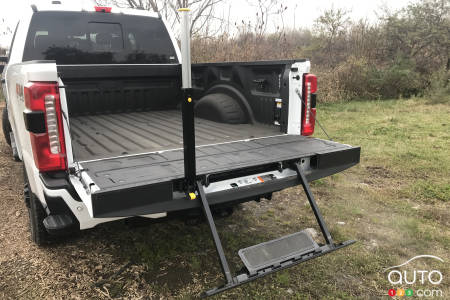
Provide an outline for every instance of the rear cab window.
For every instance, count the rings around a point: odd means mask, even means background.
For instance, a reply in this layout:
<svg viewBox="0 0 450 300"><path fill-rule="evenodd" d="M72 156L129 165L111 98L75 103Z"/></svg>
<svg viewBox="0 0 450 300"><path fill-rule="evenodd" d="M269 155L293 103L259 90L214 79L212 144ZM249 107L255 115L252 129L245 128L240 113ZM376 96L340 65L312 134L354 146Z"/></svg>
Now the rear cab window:
<svg viewBox="0 0 450 300"><path fill-rule="evenodd" d="M163 64L178 63L176 53L168 32L161 19L151 17L127 15L84 12L63 12L43 11L34 13L31 21L23 56L23 61L38 60L55 60L58 65L77 64Z"/></svg>

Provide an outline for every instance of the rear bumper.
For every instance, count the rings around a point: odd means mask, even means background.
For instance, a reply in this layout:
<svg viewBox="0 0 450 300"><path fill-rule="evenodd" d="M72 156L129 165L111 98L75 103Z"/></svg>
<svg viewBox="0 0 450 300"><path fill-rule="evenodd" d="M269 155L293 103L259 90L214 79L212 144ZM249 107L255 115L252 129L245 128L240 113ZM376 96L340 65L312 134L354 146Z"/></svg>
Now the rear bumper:
<svg viewBox="0 0 450 300"><path fill-rule="evenodd" d="M134 189L129 189L108 194L103 193L100 197L93 197L92 202L93 213L95 218L126 217L177 211L191 209L200 207L200 203L198 199L194 200L189 200L184 193L173 190L175 185L172 181L171 183L151 185ZM231 187L227 189L216 192L207 193L208 199L210 205L217 205L235 202L246 202L280 190L300 184L297 174L293 170L288 167L283 171L293 174L281 178L240 187ZM340 172L353 166L360 162L360 147L350 147L343 150L330 152L320 153L310 157L300 159L307 159L310 163L303 169L309 182L315 180ZM253 168L238 170L241 175L259 174ZM285 165L289 166L289 162L285 162ZM168 196L168 191L173 191Z"/></svg>

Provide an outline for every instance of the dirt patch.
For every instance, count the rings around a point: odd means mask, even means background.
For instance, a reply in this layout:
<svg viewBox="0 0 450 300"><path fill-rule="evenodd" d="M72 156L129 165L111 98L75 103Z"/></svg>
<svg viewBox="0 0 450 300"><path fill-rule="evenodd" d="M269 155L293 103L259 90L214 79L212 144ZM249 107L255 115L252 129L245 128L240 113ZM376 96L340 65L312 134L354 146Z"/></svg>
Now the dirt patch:
<svg viewBox="0 0 450 300"><path fill-rule="evenodd" d="M374 178L393 178L394 176L391 171L381 166L366 166L365 168L370 176Z"/></svg>

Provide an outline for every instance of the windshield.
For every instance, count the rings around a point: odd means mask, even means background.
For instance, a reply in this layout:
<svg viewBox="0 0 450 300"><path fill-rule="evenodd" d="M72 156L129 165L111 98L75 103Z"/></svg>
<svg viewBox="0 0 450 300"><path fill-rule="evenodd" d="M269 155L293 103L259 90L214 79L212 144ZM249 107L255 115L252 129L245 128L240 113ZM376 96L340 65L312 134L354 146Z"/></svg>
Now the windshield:
<svg viewBox="0 0 450 300"><path fill-rule="evenodd" d="M158 18L105 13L73 12L44 12L36 12L32 18L24 52L23 61L36 60L55 60L57 64L155 64L178 63L174 47L162 20Z"/></svg>

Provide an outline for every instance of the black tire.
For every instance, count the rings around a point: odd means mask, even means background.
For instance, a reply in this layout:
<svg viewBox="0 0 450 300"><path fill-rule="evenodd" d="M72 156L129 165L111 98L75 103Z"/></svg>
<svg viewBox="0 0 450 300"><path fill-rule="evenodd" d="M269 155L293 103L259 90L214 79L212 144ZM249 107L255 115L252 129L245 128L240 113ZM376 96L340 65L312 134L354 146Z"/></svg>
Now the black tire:
<svg viewBox="0 0 450 300"><path fill-rule="evenodd" d="M28 209L29 220L31 240L40 247L49 243L51 239L49 235L44 226L43 221L47 216L47 215L39 200L31 191L29 187L27 176L24 170L25 175L24 190L24 197L25 203Z"/></svg>
<svg viewBox="0 0 450 300"><path fill-rule="evenodd" d="M11 145L10 133L12 129L8 118L8 113L7 108L6 106L3 110L2 115L2 127L5 140L9 146L10 145Z"/></svg>
<svg viewBox="0 0 450 300"><path fill-rule="evenodd" d="M248 123L248 119L246 115L241 107L238 102L228 95L219 93L209 94L201 98L196 104L195 109L195 113L198 117L213 121L222 123L235 124L241 124Z"/></svg>

